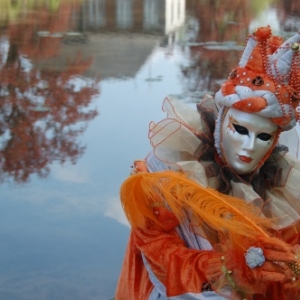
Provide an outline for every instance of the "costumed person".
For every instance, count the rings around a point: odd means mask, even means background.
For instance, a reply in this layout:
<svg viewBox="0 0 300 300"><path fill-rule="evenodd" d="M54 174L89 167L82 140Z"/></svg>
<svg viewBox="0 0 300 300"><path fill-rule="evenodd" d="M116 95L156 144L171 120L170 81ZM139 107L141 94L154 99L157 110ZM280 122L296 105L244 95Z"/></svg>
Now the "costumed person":
<svg viewBox="0 0 300 300"><path fill-rule="evenodd" d="M284 42L281 37L273 36L270 27L261 27L249 36L238 67L233 70L214 98L206 96L195 111L184 103L168 98L163 102L163 109L167 114L167 118L156 124L150 123L149 137L153 150L144 161L136 161L132 174L121 186L120 194L123 207L132 228L126 253L116 292L116 300L209 299L300 299L300 253L299 249L300 215L300 162L287 152L287 148L278 142L280 134L293 128L299 119L297 110L300 98L300 33Z"/></svg>

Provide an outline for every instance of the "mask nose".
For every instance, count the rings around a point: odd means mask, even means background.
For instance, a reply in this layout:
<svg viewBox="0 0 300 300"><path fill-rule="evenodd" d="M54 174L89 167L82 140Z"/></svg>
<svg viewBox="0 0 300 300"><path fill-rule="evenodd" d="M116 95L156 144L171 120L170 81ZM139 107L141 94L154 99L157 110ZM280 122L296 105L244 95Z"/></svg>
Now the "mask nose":
<svg viewBox="0 0 300 300"><path fill-rule="evenodd" d="M243 144L243 149L247 151L251 152L255 150L256 142L256 136L254 134L250 134L245 141L244 146Z"/></svg>

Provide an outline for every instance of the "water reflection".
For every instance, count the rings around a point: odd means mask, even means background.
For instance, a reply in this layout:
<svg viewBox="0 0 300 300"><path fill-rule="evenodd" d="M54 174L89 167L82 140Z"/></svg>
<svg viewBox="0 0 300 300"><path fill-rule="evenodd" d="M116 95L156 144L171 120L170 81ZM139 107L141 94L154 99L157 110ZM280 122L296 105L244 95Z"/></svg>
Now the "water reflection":
<svg viewBox="0 0 300 300"><path fill-rule="evenodd" d="M78 136L82 134L88 121L92 120L97 114L96 109L92 108L87 109L94 95L98 92L95 80L88 80L82 76L90 66L92 61L84 58L79 54L70 58L64 65L60 64L59 70L44 65L43 60L59 55L62 35L53 36L54 32L63 33L70 29L71 12L75 9L70 5L63 5L58 8L59 13L55 13L43 6L19 15L17 23L8 23L6 28L0 32L0 79L1 83L0 98L0 123L1 133L0 161L1 175L0 180L4 180L6 176L10 176L16 181L27 181L31 174L36 173L45 178L49 171L49 164L57 160L63 162L69 160L74 163L84 153L84 147L77 142ZM50 32L52 35L40 34Z"/></svg>
<svg viewBox="0 0 300 300"><path fill-rule="evenodd" d="M163 115L160 109L163 98L168 95L175 95L191 105L200 100L204 92L214 93L232 68L237 64L247 33L258 24L269 21L274 28L287 36L298 28L298 1L259 1L229 0L219 1L197 0L94 0L78 1L18 2L0 0L0 80L1 176L25 183L19 185L2 183L0 190L1 199L0 234L0 279L3 284L0 288L0 299L108 299L112 297L124 254L129 229L120 206L118 192L121 182L128 176L131 163L135 159L144 157L150 149L147 138L148 122L159 120Z"/></svg>
<svg viewBox="0 0 300 300"><path fill-rule="evenodd" d="M83 30L95 31L100 29L102 31L124 31L150 33L168 34L180 26L182 26L185 18L185 10L186 0L144 0L140 1L132 0L90 0L83 3L81 10L81 16L80 29Z"/></svg>

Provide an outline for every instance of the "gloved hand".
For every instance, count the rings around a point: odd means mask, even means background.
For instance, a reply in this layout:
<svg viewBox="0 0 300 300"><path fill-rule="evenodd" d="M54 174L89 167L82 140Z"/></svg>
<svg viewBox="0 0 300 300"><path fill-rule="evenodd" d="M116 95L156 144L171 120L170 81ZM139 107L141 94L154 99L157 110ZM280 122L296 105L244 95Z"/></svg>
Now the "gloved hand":
<svg viewBox="0 0 300 300"><path fill-rule="evenodd" d="M264 264L260 267L254 268L253 271L254 276L257 278L261 277L261 280L268 281L278 281L291 280L293 275L291 272L287 272L289 269L287 265L289 263L295 262L296 261L294 248L290 245L276 238L261 237L258 242L257 247L260 247L263 251L266 260Z"/></svg>
<svg viewBox="0 0 300 300"><path fill-rule="evenodd" d="M247 264L245 258L245 251L238 247L234 247L227 245L225 249L223 246L224 256L223 263L221 262L218 267L222 270L223 268L223 276L220 276L220 273L216 272L217 268L217 262L215 262L215 267L208 268L206 275L215 290L221 291L221 288L225 285L230 286L237 294L230 297L233 299L240 298L242 293L244 298L246 295L261 294L265 293L269 285L275 282L284 282L291 281L293 274L289 270L287 263L295 262L295 255L293 247L276 238L261 237L252 245L262 249L265 260L262 265L251 269ZM230 283L231 278L234 284ZM229 275L225 273L229 270Z"/></svg>

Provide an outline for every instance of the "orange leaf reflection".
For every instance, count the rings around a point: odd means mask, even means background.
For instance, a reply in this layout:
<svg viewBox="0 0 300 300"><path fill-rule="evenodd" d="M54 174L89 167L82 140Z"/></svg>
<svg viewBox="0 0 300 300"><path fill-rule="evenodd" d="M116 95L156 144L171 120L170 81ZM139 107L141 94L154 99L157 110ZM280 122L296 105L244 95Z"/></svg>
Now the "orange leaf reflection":
<svg viewBox="0 0 300 300"><path fill-rule="evenodd" d="M18 182L27 181L34 172L43 177L49 173L49 165L54 161L63 162L67 160L75 163L79 156L83 154L85 148L77 142L77 138L85 130L88 121L92 120L97 114L96 109L90 108L91 98L98 93L96 80L87 80L82 76L88 69L93 61L84 58L79 54L70 60L59 70L36 67L40 59L50 58L59 54L62 37L39 37L38 32L66 32L70 28L72 12L78 8L75 2L67 2L62 4L57 11L52 11L45 6L36 7L20 16L17 23L7 25L5 31L0 32L0 83L0 135L1 140L0 151L0 180L2 181L8 176Z"/></svg>

